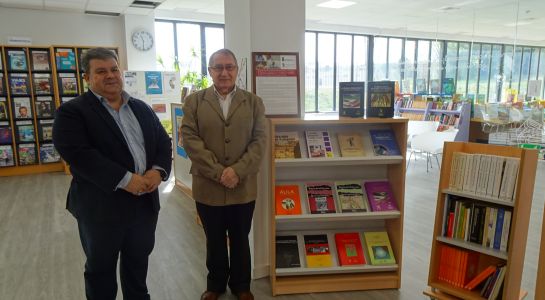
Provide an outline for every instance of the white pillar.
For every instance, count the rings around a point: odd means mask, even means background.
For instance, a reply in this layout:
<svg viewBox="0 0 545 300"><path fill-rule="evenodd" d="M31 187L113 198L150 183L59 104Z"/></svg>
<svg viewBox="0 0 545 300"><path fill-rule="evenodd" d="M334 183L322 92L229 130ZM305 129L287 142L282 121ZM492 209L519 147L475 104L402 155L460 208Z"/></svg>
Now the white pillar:
<svg viewBox="0 0 545 300"><path fill-rule="evenodd" d="M225 47L233 51L239 60L247 58L247 89L251 92L251 52L298 52L300 65L300 106L304 108L304 80L305 18L305 0L226 0L225 5ZM259 189L254 215L253 230L250 238L253 244L253 278L268 277L270 264L270 211L269 196L273 187L269 187L269 167L270 153L266 152L258 179Z"/></svg>

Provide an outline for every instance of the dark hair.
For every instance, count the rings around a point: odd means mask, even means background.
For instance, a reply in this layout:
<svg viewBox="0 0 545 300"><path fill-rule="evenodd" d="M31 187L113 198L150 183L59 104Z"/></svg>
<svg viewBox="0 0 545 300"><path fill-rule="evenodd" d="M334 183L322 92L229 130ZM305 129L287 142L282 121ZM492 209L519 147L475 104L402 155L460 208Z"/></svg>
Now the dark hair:
<svg viewBox="0 0 545 300"><path fill-rule="evenodd" d="M105 48L99 47L98 48L94 48L87 50L83 56L81 62L81 68L85 73L89 73L89 69L90 61L94 59L106 60L112 58L117 62L118 62L118 58L114 51Z"/></svg>
<svg viewBox="0 0 545 300"><path fill-rule="evenodd" d="M238 63L235 54L230 50L226 48L225 48L218 50L211 55L209 59L208 66L211 67L214 60L216 56L221 54L224 55L230 55L234 60L236 65L238 66Z"/></svg>

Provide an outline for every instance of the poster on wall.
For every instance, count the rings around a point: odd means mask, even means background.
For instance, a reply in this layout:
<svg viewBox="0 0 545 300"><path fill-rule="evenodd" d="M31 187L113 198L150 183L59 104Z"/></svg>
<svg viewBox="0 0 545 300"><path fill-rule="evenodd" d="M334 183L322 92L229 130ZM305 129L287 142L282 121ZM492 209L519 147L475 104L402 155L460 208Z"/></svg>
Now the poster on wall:
<svg viewBox="0 0 545 300"><path fill-rule="evenodd" d="M183 113L182 104L171 104L172 113L173 129L173 140L175 144L176 148L176 154L184 158L188 158L187 154L183 146L182 139L182 134L181 129L183 117Z"/></svg>
<svg viewBox="0 0 545 300"><path fill-rule="evenodd" d="M166 95L174 95L180 91L180 86L179 73L174 71L164 71L163 74L163 94Z"/></svg>
<svg viewBox="0 0 545 300"><path fill-rule="evenodd" d="M300 95L299 72L299 61L297 52L252 52L252 72L253 92L262 98L265 106L265 114L270 117L299 117L300 113Z"/></svg>
<svg viewBox="0 0 545 300"><path fill-rule="evenodd" d="M147 71L145 72L146 94L151 95L158 94L162 94L162 79L161 72L155 71Z"/></svg>

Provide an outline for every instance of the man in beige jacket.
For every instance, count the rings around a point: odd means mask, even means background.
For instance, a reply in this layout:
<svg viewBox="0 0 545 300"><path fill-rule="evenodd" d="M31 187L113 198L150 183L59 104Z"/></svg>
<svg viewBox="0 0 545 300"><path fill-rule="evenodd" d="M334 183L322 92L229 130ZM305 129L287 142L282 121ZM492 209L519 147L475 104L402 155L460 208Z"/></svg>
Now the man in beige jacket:
<svg viewBox="0 0 545 300"><path fill-rule="evenodd" d="M210 56L208 70L213 80L214 86L189 95L185 100L182 127L183 144L191 160L192 190L199 216L202 222L207 241L207 253L206 264L209 272L207 278L207 289L201 296L201 300L216 300L229 287L239 300L255 299L250 291L251 271L251 260L248 236L251 226L257 191L257 174L266 143L264 107L262 100L257 96L235 86L238 68L235 55L229 49L221 49ZM228 235L230 251L228 251L227 237Z"/></svg>

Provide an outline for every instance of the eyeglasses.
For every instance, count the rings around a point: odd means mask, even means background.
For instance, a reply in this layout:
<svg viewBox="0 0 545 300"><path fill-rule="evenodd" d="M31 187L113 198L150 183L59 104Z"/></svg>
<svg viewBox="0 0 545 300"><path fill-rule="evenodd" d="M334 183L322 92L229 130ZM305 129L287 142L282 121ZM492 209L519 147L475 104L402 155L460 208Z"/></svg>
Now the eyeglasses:
<svg viewBox="0 0 545 300"><path fill-rule="evenodd" d="M233 71L237 69L237 67L238 66L229 64L230 65L218 65L212 66L209 68L216 72L221 72L224 70L225 70L229 72Z"/></svg>

